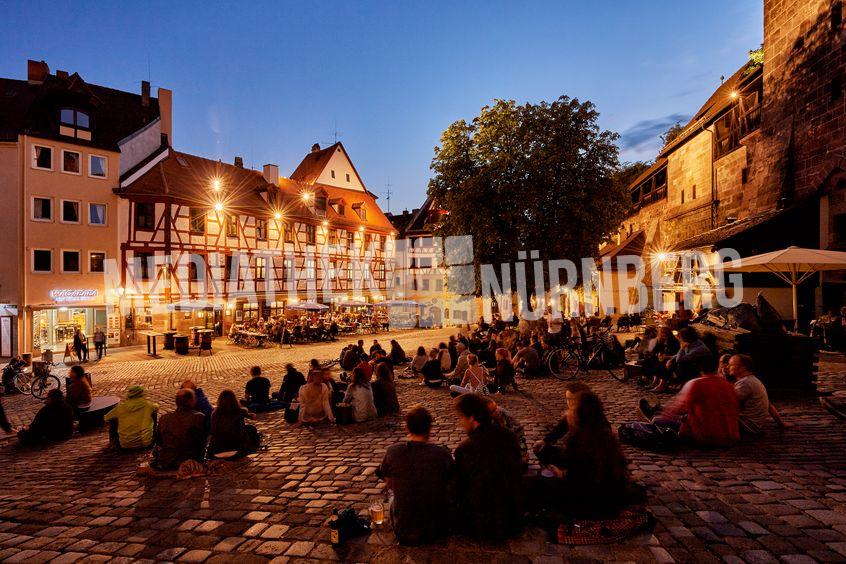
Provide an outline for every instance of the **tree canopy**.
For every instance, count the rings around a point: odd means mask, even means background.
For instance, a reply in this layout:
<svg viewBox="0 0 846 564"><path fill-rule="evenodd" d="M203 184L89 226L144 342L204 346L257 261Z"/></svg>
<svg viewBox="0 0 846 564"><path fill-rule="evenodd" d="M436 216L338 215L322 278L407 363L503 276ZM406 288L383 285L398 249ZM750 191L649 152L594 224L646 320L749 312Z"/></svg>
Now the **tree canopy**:
<svg viewBox="0 0 846 564"><path fill-rule="evenodd" d="M514 262L520 250L539 250L541 259L570 259L577 262L583 257L595 256L600 243L619 226L630 203L624 184L613 180L618 168L617 134L598 127L598 113L593 104L563 96L550 103L517 105L514 101L497 100L490 106L485 106L470 124L463 120L452 123L443 133L431 165L433 172L427 191L448 214L438 229L438 235L473 235L475 264Z"/></svg>

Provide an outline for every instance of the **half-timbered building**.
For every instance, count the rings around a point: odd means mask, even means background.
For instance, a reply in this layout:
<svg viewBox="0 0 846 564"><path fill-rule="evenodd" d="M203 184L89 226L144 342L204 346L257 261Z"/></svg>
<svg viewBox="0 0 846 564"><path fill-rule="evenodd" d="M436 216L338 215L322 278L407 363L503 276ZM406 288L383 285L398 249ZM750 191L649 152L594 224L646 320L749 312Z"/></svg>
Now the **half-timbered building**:
<svg viewBox="0 0 846 564"><path fill-rule="evenodd" d="M114 283L119 290L127 342L133 340L136 329L185 329L194 325L224 330L246 318L282 314L285 306L302 301L314 301L328 305L337 300L361 299L378 302L387 294L394 230L363 183L340 142L325 149L315 146L289 178L279 176L276 165L265 165L262 172L244 168L241 159L230 165L166 148L124 181L119 189L120 263L115 265Z"/></svg>

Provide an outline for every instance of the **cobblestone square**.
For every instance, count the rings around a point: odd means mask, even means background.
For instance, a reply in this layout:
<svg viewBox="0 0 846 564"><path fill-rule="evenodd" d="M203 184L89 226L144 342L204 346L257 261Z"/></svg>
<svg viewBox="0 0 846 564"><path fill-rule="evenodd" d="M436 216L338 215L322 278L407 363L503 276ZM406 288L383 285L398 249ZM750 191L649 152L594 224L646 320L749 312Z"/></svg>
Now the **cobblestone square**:
<svg viewBox="0 0 846 564"><path fill-rule="evenodd" d="M649 506L659 522L654 533L609 546L571 547L547 544L542 530L529 529L520 537L495 546L455 537L430 546L411 548L397 547L388 528L334 550L325 523L332 508L353 505L361 510L383 490L374 472L386 447L403 438L402 422L397 416L349 426L295 429L284 423L281 411L257 416L268 447L220 475L183 481L136 477L135 470L149 454L122 454L109 449L105 429L75 436L65 443L24 450L7 438L0 449L5 486L0 494L0 560L11 562L231 561L235 562L337 560L389 562L558 562L562 561L755 562L833 562L846 560L846 444L843 423L821 408L813 396L784 394L773 397L791 427L783 432L771 432L763 441L722 450L686 449L670 454L658 454L626 448L634 478L649 487ZM224 348L211 356L147 360L135 352L121 352L89 366L97 395L121 395L127 385L140 382L165 411L173 409L173 394L183 379L192 378L214 399L227 386L241 393L250 366L259 363L277 387L286 361L303 368L309 358L334 358L341 343L252 350ZM541 437L562 410L564 383L550 377L523 381L520 393L506 393L500 401L525 424L529 443ZM454 448L462 440L446 390L431 390L410 381L399 381L398 390L403 408L421 402L437 416L433 440ZM613 425L636 418L636 403L641 393L631 384L622 384L592 372L589 383L601 394ZM380 342L396 337L407 351L446 339L447 329L378 335ZM14 396L3 399L14 425L27 422L38 405L31 397ZM822 364L822 384L840 388L845 365L826 355Z"/></svg>

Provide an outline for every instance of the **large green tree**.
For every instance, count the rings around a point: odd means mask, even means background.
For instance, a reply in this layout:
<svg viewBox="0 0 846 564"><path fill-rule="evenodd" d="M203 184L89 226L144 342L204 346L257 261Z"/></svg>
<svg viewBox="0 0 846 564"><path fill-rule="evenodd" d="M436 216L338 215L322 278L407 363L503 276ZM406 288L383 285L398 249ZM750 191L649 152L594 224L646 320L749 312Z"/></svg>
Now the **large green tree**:
<svg viewBox="0 0 846 564"><path fill-rule="evenodd" d="M476 264L514 262L520 250L539 250L541 259L570 259L578 262L580 258L594 256L600 243L619 226L630 203L625 187L613 178L619 167L615 133L601 129L597 124L598 114L593 104L564 96L550 103L517 105L514 101L496 100L469 123L463 120L451 124L443 133L431 165L434 174L429 183L428 192L448 214L437 230L440 235L473 235Z"/></svg>

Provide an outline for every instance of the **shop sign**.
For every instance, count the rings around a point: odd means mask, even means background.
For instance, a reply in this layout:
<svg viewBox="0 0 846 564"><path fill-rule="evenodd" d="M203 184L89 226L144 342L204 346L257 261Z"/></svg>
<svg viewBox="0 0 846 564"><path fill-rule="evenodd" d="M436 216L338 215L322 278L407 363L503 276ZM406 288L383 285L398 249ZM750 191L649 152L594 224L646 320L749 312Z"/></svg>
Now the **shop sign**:
<svg viewBox="0 0 846 564"><path fill-rule="evenodd" d="M54 289L49 292L50 297L56 302L71 302L84 301L95 298L98 294L98 289Z"/></svg>

